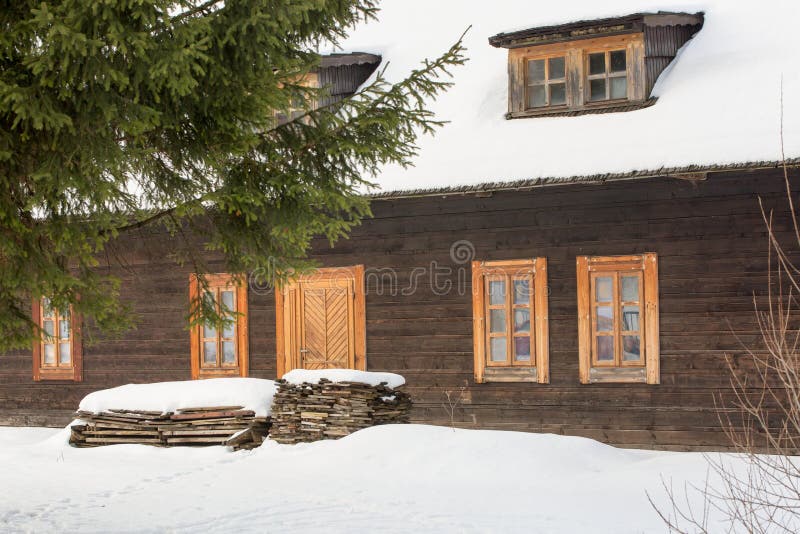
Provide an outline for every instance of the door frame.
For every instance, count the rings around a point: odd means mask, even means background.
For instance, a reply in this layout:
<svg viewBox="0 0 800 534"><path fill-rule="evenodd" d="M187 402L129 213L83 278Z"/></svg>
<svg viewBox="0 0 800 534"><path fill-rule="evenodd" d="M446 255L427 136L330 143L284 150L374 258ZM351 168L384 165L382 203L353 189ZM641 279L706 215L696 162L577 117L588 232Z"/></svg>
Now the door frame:
<svg viewBox="0 0 800 534"><path fill-rule="evenodd" d="M309 274L301 276L275 289L276 341L277 367L276 372L278 380L287 372L295 368L295 355L300 353L297 344L299 324L299 286L305 281L323 282L327 280L344 280L351 281L353 286L354 330L354 369L359 370L366 370L366 329L364 264L351 266L320 268Z"/></svg>

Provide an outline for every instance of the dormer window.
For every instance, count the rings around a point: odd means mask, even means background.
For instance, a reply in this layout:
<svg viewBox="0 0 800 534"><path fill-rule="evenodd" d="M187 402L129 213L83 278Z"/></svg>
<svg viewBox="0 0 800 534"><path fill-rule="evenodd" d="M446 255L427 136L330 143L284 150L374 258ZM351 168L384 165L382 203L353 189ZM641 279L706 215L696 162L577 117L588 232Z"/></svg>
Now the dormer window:
<svg viewBox="0 0 800 534"><path fill-rule="evenodd" d="M629 111L652 105L656 101L650 94L658 76L676 55L678 50L702 27L703 14L681 14L659 13L634 15L620 18L581 22L498 35L489 39L491 45L508 49L509 93L509 118Z"/></svg>

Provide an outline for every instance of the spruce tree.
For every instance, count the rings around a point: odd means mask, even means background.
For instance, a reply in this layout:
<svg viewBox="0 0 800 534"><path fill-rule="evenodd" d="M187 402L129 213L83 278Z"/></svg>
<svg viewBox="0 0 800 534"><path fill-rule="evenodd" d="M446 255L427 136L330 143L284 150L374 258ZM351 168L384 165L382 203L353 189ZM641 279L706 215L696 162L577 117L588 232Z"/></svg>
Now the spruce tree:
<svg viewBox="0 0 800 534"><path fill-rule="evenodd" d="M319 63L315 48L320 43L338 43L355 24L377 15L376 0L106 0L4 1L0 10L0 335L0 350L28 346L37 333L29 316L30 300L48 295L58 309L72 308L109 333L127 328L132 318L118 297L119 281L96 267L109 243L133 229L161 225L178 239L187 229L201 236L206 248L220 252L231 274L255 273L267 283L310 267L306 257L312 237L323 236L334 243L369 214L369 202L361 193L384 163L411 165L419 135L431 133L439 124L427 107L431 99L448 86L448 69L465 61L460 41L435 60L425 60L400 83L389 83L381 76L354 96L330 108L310 109L302 118L276 126L274 110L288 109L293 100L312 101L316 92L297 83ZM202 250L189 250L175 261L190 261L202 276Z"/></svg>

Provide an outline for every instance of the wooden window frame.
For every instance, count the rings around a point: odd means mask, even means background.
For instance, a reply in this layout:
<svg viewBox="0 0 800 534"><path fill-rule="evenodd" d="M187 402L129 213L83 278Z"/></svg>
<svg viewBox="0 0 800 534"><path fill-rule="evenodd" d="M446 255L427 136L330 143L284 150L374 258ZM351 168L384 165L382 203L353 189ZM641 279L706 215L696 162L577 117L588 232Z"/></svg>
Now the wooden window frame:
<svg viewBox="0 0 800 534"><path fill-rule="evenodd" d="M549 344L547 262L546 258L534 258L525 260L479 261L472 261L473 336L474 378L476 383L497 382L533 382L545 384L549 383ZM507 338L506 357L506 362L493 362L487 356L487 346L493 335L488 330L488 310L496 308L487 300L488 282L501 277L507 281L506 292L506 301L502 308L506 310L506 330L502 335ZM528 303L530 314L530 362L515 362L513 355L513 341L514 335L513 326L514 294L513 281L522 277L529 277L533 292Z"/></svg>
<svg viewBox="0 0 800 534"><path fill-rule="evenodd" d="M660 384L660 378L658 275L658 258L654 252L638 255L614 256L581 256L576 259L577 279L579 346L579 377L582 384L614 382ZM614 311L612 334L614 341L614 359L610 361L598 361L595 338L607 334L598 334L596 312L597 301L594 280L600 276L612 278L612 300L600 303L611 306ZM629 276L635 272L639 279L639 301L621 301L620 276ZM624 361L622 340L624 335L640 335L641 360ZM625 305L638 305L640 314L638 331L623 331L620 324L623 311Z"/></svg>
<svg viewBox="0 0 800 534"><path fill-rule="evenodd" d="M233 275L225 273L203 275L209 289L216 291L218 303L220 301L219 292L225 290L234 290L236 307L236 331L234 337L236 356L236 365L225 365L221 363L222 355L222 330L217 326L217 335L214 339L217 343L217 364L213 366L205 365L203 355L203 323L199 322L190 328L191 368L191 378L196 379L237 376L248 377L249 367L248 301L247 292L247 285ZM190 308L195 309L203 289L196 274L191 274L189 284Z"/></svg>
<svg viewBox="0 0 800 534"><path fill-rule="evenodd" d="M43 348L44 342L40 337L33 343L33 381L55 380L79 382L83 380L82 369L83 356L82 343L82 316L76 313L71 306L69 314L70 320L70 365L61 365L58 348L58 342L54 343L55 349L55 365L46 365L43 360L44 354ZM43 307L40 299L32 299L32 320L38 328L41 336L41 329L43 325ZM54 335L59 336L59 326L60 314L58 310L54 308Z"/></svg>
<svg viewBox="0 0 800 534"><path fill-rule="evenodd" d="M618 35L581 39L509 49L508 60L509 84L509 105L507 118L519 118L554 115L592 113L644 107L650 104L646 90L646 79L644 45L644 32L636 32ZM527 62L531 60L565 56L566 105L548 107L528 108L528 93ZM626 50L627 98L621 99L589 101L588 57L590 53L618 51Z"/></svg>
<svg viewBox="0 0 800 534"><path fill-rule="evenodd" d="M304 276L296 280L291 280L275 290L276 306L276 351L277 355L276 374L279 380L285 373L299 367L295 357L298 352L296 332L301 322L299 299L300 289L297 284L302 283ZM366 371L366 320L365 297L365 265L354 265L354 266L319 268L308 276L314 281L352 281L354 314L353 325L354 347L353 366L355 370Z"/></svg>
<svg viewBox="0 0 800 534"><path fill-rule="evenodd" d="M277 125L282 125L293 121L303 116L306 112L306 108L295 107L290 104L289 108L285 110L274 110L273 113ZM317 72L310 72L298 79L297 84L305 87L314 88L319 88L319 77ZM315 98L315 100L311 102L310 110L317 109L317 102ZM302 122L309 123L308 118L304 118ZM302 112L298 115L294 116L297 111ZM288 115L284 114L283 111L287 111Z"/></svg>
<svg viewBox="0 0 800 534"><path fill-rule="evenodd" d="M566 62L567 62L566 54L561 54L557 53L544 55L527 57L524 62L525 76L525 104L524 104L526 111L555 110L564 110L568 108L569 100L566 94L568 90L568 74ZM544 80L540 83L531 83L529 79L529 61L543 60L545 67L544 71L545 75ZM537 107L529 106L530 100L530 92L532 87L538 85L543 86L545 90L546 105ZM565 63L565 67L564 78L550 79L550 59L563 58ZM551 97L550 86L554 84L564 84L565 86L565 103L554 105L550 103Z"/></svg>
<svg viewBox="0 0 800 534"><path fill-rule="evenodd" d="M604 47L606 48L588 49L584 49L584 70L586 83L584 85L584 100L588 105L608 104L612 104L620 102L627 102L629 99L628 95L630 86L630 79L631 73L628 64L628 52L626 47L615 49ZM626 81L626 97L613 99L611 97L611 79L625 77ZM589 64L591 55L600 53L604 54L605 70L602 74L590 74ZM623 74L622 71L611 71L611 53L620 51L626 53L626 69ZM600 100L591 100L591 81L601 79L605 81L605 98Z"/></svg>

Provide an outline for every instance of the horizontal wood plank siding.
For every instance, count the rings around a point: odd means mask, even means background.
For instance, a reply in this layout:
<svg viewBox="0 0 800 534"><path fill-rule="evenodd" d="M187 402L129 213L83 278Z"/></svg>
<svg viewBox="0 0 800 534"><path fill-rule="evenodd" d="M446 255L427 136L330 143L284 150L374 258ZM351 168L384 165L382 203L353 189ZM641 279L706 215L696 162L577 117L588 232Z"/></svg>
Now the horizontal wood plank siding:
<svg viewBox="0 0 800 534"><path fill-rule="evenodd" d="M623 446L675 449L722 449L728 442L719 425L714 399L733 399L725 356L730 356L737 373L752 373L752 365L745 356L742 343L758 345L760 337L753 313L753 294L763 303L766 289L766 237L757 199L760 195L768 209L774 207L777 236L791 238L781 171L715 173L702 183L659 178L590 185L554 186L495 194L379 200L372 203L373 216L331 250L323 240L316 242L313 257L326 267L365 264L367 370L403 373L415 404L414 421L449 425L449 417L442 407L445 392L465 386L464 401L454 413L458 427L533 431L585 436ZM60 423L87 392L126 383L190 379L189 333L186 326L189 269L176 266L169 258L173 244L156 232L135 232L114 245L127 264L115 270L122 280L122 296L139 315L138 327L118 339L105 339L95 331L96 343L85 346L82 383L34 383L31 374L29 350L0 355L0 424L42 424L49 414ZM660 326L660 384L579 384L575 257L640 254L658 253ZM461 240L470 242L477 260L504 260L546 256L548 264L549 347L549 384L498 382L475 384L473 375L471 275L469 262L457 263L451 256L451 246ZM276 370L274 293L251 286L248 292L250 336L250 377L274 378ZM225 270L218 258L209 257L210 270ZM429 275L436 268L451 270L435 279Z"/></svg>

